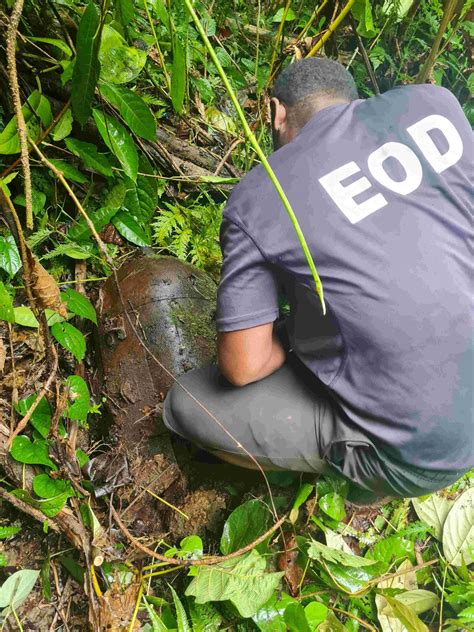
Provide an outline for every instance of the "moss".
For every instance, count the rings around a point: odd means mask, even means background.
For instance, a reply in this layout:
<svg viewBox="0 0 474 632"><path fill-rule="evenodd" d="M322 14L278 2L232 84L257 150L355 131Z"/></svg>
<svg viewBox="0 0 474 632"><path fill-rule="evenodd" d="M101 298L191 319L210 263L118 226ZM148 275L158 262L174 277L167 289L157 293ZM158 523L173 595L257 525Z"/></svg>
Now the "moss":
<svg viewBox="0 0 474 632"><path fill-rule="evenodd" d="M191 348L202 347L207 351L211 351L214 353L216 342L216 332L214 323L211 319L211 315L210 310L195 310L174 304L171 309L171 316L174 323L182 333L186 342Z"/></svg>

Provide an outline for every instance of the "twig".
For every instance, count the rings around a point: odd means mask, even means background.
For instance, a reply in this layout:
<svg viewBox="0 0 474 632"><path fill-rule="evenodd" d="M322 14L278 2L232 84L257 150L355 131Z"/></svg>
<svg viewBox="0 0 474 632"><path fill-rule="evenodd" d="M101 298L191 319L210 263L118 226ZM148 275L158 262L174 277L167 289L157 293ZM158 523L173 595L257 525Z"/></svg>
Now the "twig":
<svg viewBox="0 0 474 632"><path fill-rule="evenodd" d="M26 225L30 230L33 226L32 197L32 189L28 150L28 138L26 125L22 110L16 65L16 41L17 31L23 8L24 0L16 0L10 19L6 35L6 45L7 63L9 82L16 119L16 124L18 132L20 147L22 168L23 172L26 210Z"/></svg>
<svg viewBox="0 0 474 632"><path fill-rule="evenodd" d="M358 32L356 24L352 14L348 17L353 31L357 39L358 47L361 54L368 73L375 93L376 95L380 94L380 90L377 81L374 71L373 67L369 58L361 37Z"/></svg>
<svg viewBox="0 0 474 632"><path fill-rule="evenodd" d="M58 366L58 356L54 345L51 345L51 351L53 358L53 366L47 380L33 403L27 412L10 435L8 443L9 449L11 446L13 441L18 434L23 431L41 400L49 389L54 380L55 380Z"/></svg>
<svg viewBox="0 0 474 632"><path fill-rule="evenodd" d="M328 606L331 610L337 612L346 616L356 621L365 628L371 632L377 632L377 629L371 625L367 622L355 615L345 610L332 606Z"/></svg>
<svg viewBox="0 0 474 632"><path fill-rule="evenodd" d="M44 523L47 519L48 523L48 527L57 532L62 532L55 520L51 518L47 518L42 512L31 506L8 492L4 488L0 487L0 498L6 501L20 511L29 515L39 522Z"/></svg>
<svg viewBox="0 0 474 632"><path fill-rule="evenodd" d="M445 7L439 27L428 57L418 75L416 79L416 83L425 83L430 75L438 54L439 49L442 39L449 24L454 14L457 4L457 0L448 0Z"/></svg>
<svg viewBox="0 0 474 632"><path fill-rule="evenodd" d="M212 556L197 560L183 560L176 558L167 557L156 552L139 542L130 532L124 524L115 508L110 503L110 509L112 514L120 529L132 544L134 546L149 556L157 559L171 565L184 567L195 566L204 566L217 564L240 556L244 554L257 546L275 532L283 523L287 517L287 513L283 516L269 529L262 535L253 542L246 546L228 555L222 556Z"/></svg>
<svg viewBox="0 0 474 632"><path fill-rule="evenodd" d="M243 142L243 139L239 138L238 138L233 141L233 142L217 166L214 172L214 176L218 176L220 172L226 163L233 151L239 144Z"/></svg>
<svg viewBox="0 0 474 632"><path fill-rule="evenodd" d="M305 57L310 57L315 55L322 47L343 20L354 4L356 0L348 0L345 6L341 11L337 17L332 21L327 30L315 45Z"/></svg>

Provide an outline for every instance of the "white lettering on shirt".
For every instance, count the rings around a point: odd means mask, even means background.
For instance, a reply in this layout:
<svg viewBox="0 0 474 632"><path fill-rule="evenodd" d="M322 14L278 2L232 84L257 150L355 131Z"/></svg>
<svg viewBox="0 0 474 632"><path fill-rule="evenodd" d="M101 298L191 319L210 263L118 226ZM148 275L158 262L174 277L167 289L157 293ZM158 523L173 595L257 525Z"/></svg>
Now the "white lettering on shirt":
<svg viewBox="0 0 474 632"><path fill-rule="evenodd" d="M431 115L407 128L408 133L410 134L424 156L436 173L440 173L457 163L462 156L463 152L463 143L461 137L453 124L446 117L439 115ZM435 129L440 130L448 142L448 150L442 155L428 133Z"/></svg>
<svg viewBox="0 0 474 632"><path fill-rule="evenodd" d="M368 167L371 173L378 182L390 190L401 195L406 195L417 189L422 180L422 166L416 155L407 145L397 142L387 142L368 156ZM383 164L390 157L396 159L405 171L405 178L401 181L397 181L390 177L384 168Z"/></svg>
<svg viewBox="0 0 474 632"><path fill-rule="evenodd" d="M366 177L362 177L350 184L345 186L341 184L342 181L360 171L360 169L355 162L350 162L320 178L319 181L333 200L348 219L353 224L359 221L388 204L384 196L379 193L371 197L365 201L358 204L354 199L355 196L372 187L372 185Z"/></svg>
<svg viewBox="0 0 474 632"><path fill-rule="evenodd" d="M413 150L405 144L398 142L387 142L369 155L367 165L371 174L378 183L390 191L399 195L408 195L417 189L421 184L423 172L422 164ZM440 173L458 162L463 153L463 142L456 128L446 117L439 115L429 115L406 129L424 157L436 173ZM361 170L355 161L351 161L319 178L319 182L344 215L353 225L388 204L387 198L379 191L364 201L358 202L354 199L359 194L372 188L372 183L364 176L344 186L343 181ZM389 175L384 167L384 162L389 158L397 160L405 172L404 180L395 180ZM448 144L448 149L442 154L428 133L435 129L442 133Z"/></svg>

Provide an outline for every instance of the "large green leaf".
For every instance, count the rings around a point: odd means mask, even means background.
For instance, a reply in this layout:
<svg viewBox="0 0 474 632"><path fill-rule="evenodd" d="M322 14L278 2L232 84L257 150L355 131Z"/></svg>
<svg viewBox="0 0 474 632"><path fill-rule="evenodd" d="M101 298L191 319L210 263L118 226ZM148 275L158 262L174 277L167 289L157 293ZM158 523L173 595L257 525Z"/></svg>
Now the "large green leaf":
<svg viewBox="0 0 474 632"><path fill-rule="evenodd" d="M344 498L339 494L335 492L331 492L326 494L319 499L318 503L321 510L334 520L341 521L345 516L344 502Z"/></svg>
<svg viewBox="0 0 474 632"><path fill-rule="evenodd" d="M410 607L416 614L420 614L437 606L440 600L436 594L430 591L422 589L413 589L415 590L406 591L395 596L395 598L403 604Z"/></svg>
<svg viewBox="0 0 474 632"><path fill-rule="evenodd" d="M429 526L434 536L440 541L442 537L443 527L447 516L455 501L446 498L438 493L434 493L426 498L413 498L412 503L419 518Z"/></svg>
<svg viewBox="0 0 474 632"><path fill-rule="evenodd" d="M14 323L15 319L13 307L13 300L11 296L7 290L3 282L0 282L0 320L6 321L10 323Z"/></svg>
<svg viewBox="0 0 474 632"><path fill-rule="evenodd" d="M22 264L20 255L13 236L11 234L4 237L0 235L0 268L6 271L10 278L12 278L20 268Z"/></svg>
<svg viewBox="0 0 474 632"><path fill-rule="evenodd" d="M67 351L71 352L78 362L82 361L85 355L86 345L84 335L76 328L67 322L55 323L51 328L51 332L53 336L61 346L63 346Z"/></svg>
<svg viewBox="0 0 474 632"><path fill-rule="evenodd" d="M100 73L100 64L98 56L100 41L100 15L94 3L90 1L84 12L79 25L76 42L77 54L72 75L72 87L71 92L72 106L75 119L83 126L90 115L94 93Z"/></svg>
<svg viewBox="0 0 474 632"><path fill-rule="evenodd" d="M170 586L172 594L176 612L176 616L178 627L179 632L191 632L191 628L188 622L186 611L178 595L174 589Z"/></svg>
<svg viewBox="0 0 474 632"><path fill-rule="evenodd" d="M460 566L464 564L471 564L474 560L474 486L468 489L458 498L449 512L443 527L443 551L447 561L456 566Z"/></svg>
<svg viewBox="0 0 474 632"><path fill-rule="evenodd" d="M85 166L90 169L107 177L113 176L112 168L106 156L99 153L97 148L94 144L82 141L72 138L67 138L65 141L67 147L72 153L81 158Z"/></svg>
<svg viewBox="0 0 474 632"><path fill-rule="evenodd" d="M27 306L19 306L14 308L15 323L25 327L38 328L39 324L31 308Z"/></svg>
<svg viewBox="0 0 474 632"><path fill-rule="evenodd" d="M283 573L271 573L266 571L265 559L253 550L247 554L225 561L219 564L200 567L197 575L188 587L185 594L195 596L197 603L205 603L209 601L231 601L243 617L250 617L256 613L262 605L266 603L279 583Z"/></svg>
<svg viewBox="0 0 474 632"><path fill-rule="evenodd" d="M102 83L100 86L101 93L108 102L117 108L121 116L129 127L136 135L151 141L156 141L156 121L152 113L142 98L130 89L112 84Z"/></svg>
<svg viewBox="0 0 474 632"><path fill-rule="evenodd" d="M226 555L239 549L254 541L266 531L271 515L268 509L263 503L256 499L252 499L237 507L229 516L224 526L220 544L221 552Z"/></svg>
<svg viewBox="0 0 474 632"><path fill-rule="evenodd" d="M86 421L90 406L90 395L88 387L86 383L82 377L75 375L67 377L66 384L68 391L68 400L71 402L68 408L64 413L67 418L77 420L82 422Z"/></svg>
<svg viewBox="0 0 474 632"><path fill-rule="evenodd" d="M297 521L299 513L299 509L301 506L308 498L314 489L314 485L310 485L309 483L304 483L299 489L296 496L289 516L290 522L294 523Z"/></svg>
<svg viewBox="0 0 474 632"><path fill-rule="evenodd" d="M66 303L68 310L74 314L80 316L89 320L96 324L97 324L97 318L95 309L90 301L87 297L71 288L66 288L60 295L62 301Z"/></svg>
<svg viewBox="0 0 474 632"><path fill-rule="evenodd" d="M134 244L143 247L150 246L151 242L149 234L134 218L131 214L123 210L114 215L112 221L113 225L117 228L118 232L129 241Z"/></svg>
<svg viewBox="0 0 474 632"><path fill-rule="evenodd" d="M138 153L134 142L132 138L123 126L113 117L104 114L98 110L94 109L93 114L96 124L104 142L115 155L124 169L125 174L135 182L137 178L138 164Z"/></svg>
<svg viewBox="0 0 474 632"><path fill-rule="evenodd" d="M56 470L55 464L49 457L48 443L44 440L38 440L31 442L27 436L19 435L13 441L10 451L11 457L22 463L33 465L44 465Z"/></svg>
<svg viewBox="0 0 474 632"><path fill-rule="evenodd" d="M35 141L37 140L41 132L40 123L46 128L52 121L52 114L49 102L40 92L36 90L30 95L22 109L23 116L27 127L28 137ZM16 115L8 123L5 128L0 134L0 154L14 154L20 152L20 146L16 123Z"/></svg>
<svg viewBox="0 0 474 632"><path fill-rule="evenodd" d="M2 612L5 616L9 613L10 607L16 611L27 598L31 592L36 582L40 572L36 570L25 569L17 571L8 577L0 588L0 608L8 608L8 611Z"/></svg>
<svg viewBox="0 0 474 632"><path fill-rule="evenodd" d="M54 141L59 141L65 139L71 133L72 129L73 120L71 108L68 108L64 113L54 128L52 132L52 137Z"/></svg>
<svg viewBox="0 0 474 632"><path fill-rule="evenodd" d="M374 26L371 4L369 0L356 0L352 8L352 12L358 23L357 32L364 37L374 37L376 33Z"/></svg>
<svg viewBox="0 0 474 632"><path fill-rule="evenodd" d="M147 55L146 51L141 50L135 47L129 47L122 35L109 25L105 25L103 30L101 46L99 52L99 59L101 63L101 71L100 76L103 81L118 84L130 82L138 76L146 63Z"/></svg>
<svg viewBox="0 0 474 632"><path fill-rule="evenodd" d="M287 626L287 630L290 632L312 632L305 615L305 611L303 607L300 603L296 602L294 603L290 603L286 609L284 615L284 619Z"/></svg>
<svg viewBox="0 0 474 632"><path fill-rule="evenodd" d="M117 208L105 207L89 213L89 217L95 228L99 232L109 223L118 210ZM92 236L88 226L83 218L81 217L76 224L69 229L68 234L69 238L74 241L86 241Z"/></svg>
<svg viewBox="0 0 474 632"><path fill-rule="evenodd" d="M47 437L49 433L51 422L51 409L49 404L45 397L43 397L31 415L29 423L38 431L43 438ZM37 398L36 393L26 398L19 401L15 404L15 409L20 415L25 416Z"/></svg>

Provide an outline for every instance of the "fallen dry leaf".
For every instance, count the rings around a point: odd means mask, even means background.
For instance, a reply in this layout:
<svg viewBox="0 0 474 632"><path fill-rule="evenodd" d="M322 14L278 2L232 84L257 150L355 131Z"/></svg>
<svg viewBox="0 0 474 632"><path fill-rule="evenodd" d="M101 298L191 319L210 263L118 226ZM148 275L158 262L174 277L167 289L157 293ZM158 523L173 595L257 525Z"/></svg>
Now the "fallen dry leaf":
<svg viewBox="0 0 474 632"><path fill-rule="evenodd" d="M67 313L66 304L61 301L59 287L53 276L48 272L44 268L30 250L27 250L27 254L31 271L31 288L37 303L37 306L44 309L48 308L55 311L65 318L67 317Z"/></svg>
<svg viewBox="0 0 474 632"><path fill-rule="evenodd" d="M301 581L303 577L303 569L297 564L298 553L298 549L294 534L291 532L286 532L283 534L284 546L284 550L278 555L278 568L285 573L284 577L289 589L290 595L294 597L298 595Z"/></svg>

